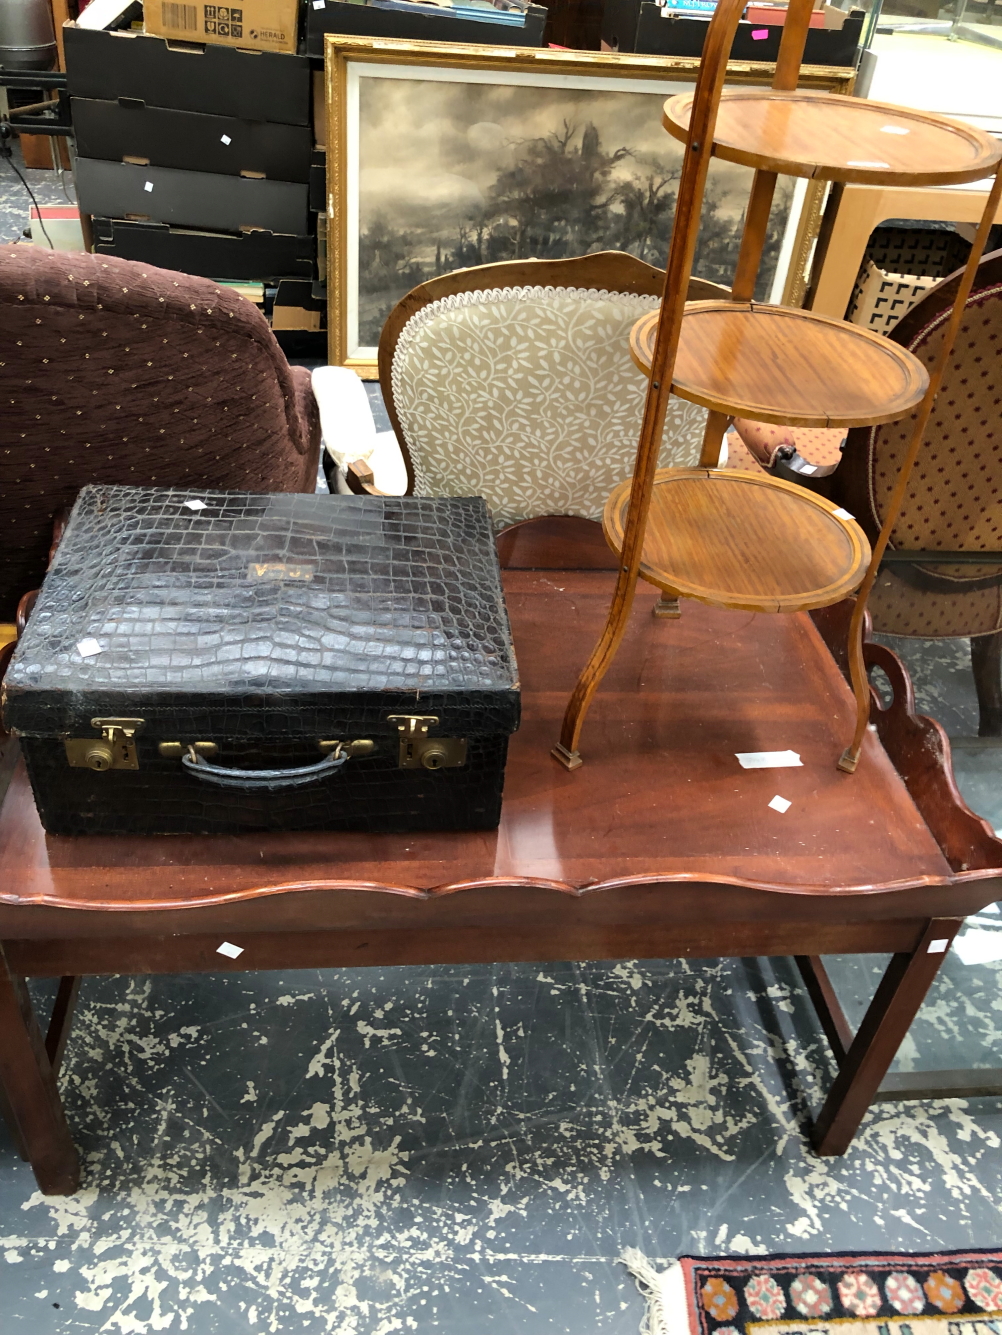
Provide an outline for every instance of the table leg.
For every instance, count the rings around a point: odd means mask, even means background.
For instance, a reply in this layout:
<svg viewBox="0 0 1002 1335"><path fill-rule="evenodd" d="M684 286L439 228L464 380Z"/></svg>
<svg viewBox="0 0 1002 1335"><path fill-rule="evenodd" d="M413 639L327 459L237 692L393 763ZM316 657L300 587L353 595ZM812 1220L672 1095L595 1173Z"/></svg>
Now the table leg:
<svg viewBox="0 0 1002 1335"><path fill-rule="evenodd" d="M20 1157L23 1161L28 1162L29 1158L28 1151L21 1130L7 1096L4 1086L0 1082L0 1115L6 1125Z"/></svg>
<svg viewBox="0 0 1002 1335"><path fill-rule="evenodd" d="M73 1194L81 1182L79 1159L66 1123L51 1062L46 1054L44 1041L35 1017L24 978L11 973L0 944L0 1081L41 1191L48 1195Z"/></svg>
<svg viewBox="0 0 1002 1335"><path fill-rule="evenodd" d="M82 978L78 976L63 976L60 981L45 1039L45 1049L54 1073L58 1075L71 1025Z"/></svg>
<svg viewBox="0 0 1002 1335"><path fill-rule="evenodd" d="M829 235L816 286L813 292L811 309L814 313L843 319L871 232L885 217L881 188L871 187L854 190L849 186L843 194Z"/></svg>
<svg viewBox="0 0 1002 1335"><path fill-rule="evenodd" d="M822 1156L839 1156L847 1150L895 1055L917 1013L963 919L931 919L914 951L894 954L860 1026L847 1051L823 1107L812 1129L811 1139L816 1152Z"/></svg>

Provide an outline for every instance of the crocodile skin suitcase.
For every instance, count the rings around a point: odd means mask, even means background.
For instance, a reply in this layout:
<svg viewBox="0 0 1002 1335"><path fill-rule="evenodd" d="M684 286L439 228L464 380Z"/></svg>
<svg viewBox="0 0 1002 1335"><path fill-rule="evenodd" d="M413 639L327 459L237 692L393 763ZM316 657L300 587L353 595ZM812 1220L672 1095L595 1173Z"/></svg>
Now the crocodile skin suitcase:
<svg viewBox="0 0 1002 1335"><path fill-rule="evenodd" d="M49 833L208 833L258 830L404 832L491 829L498 825L508 740L519 721L519 684L491 526L481 498L440 499L269 495L91 486L82 489L6 677L4 719L19 737L42 822Z"/></svg>

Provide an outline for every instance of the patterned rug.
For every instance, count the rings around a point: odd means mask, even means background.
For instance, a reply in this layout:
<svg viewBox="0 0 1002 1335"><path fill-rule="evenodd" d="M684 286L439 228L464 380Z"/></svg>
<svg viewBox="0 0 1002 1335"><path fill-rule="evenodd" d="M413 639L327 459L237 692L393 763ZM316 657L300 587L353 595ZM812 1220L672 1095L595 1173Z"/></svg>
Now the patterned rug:
<svg viewBox="0 0 1002 1335"><path fill-rule="evenodd" d="M621 1258L649 1302L643 1335L1002 1335L1002 1250L909 1254L845 1253L834 1255L787 1255L760 1257L682 1258L660 1274L640 1252L629 1250Z"/></svg>

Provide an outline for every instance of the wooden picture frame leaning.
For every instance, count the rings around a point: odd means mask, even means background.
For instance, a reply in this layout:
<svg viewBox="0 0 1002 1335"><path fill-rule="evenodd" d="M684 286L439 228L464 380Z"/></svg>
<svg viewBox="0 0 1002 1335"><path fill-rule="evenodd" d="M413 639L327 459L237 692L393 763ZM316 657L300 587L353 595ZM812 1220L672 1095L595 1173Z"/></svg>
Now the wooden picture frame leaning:
<svg viewBox="0 0 1002 1335"><path fill-rule="evenodd" d="M668 169L677 148L659 124L664 97L695 81L699 60L629 54L416 42L328 34L325 40L327 140L327 268L329 362L377 379L378 327L400 296L435 274L499 259L557 258L604 249L626 249L662 268L674 197ZM779 287L768 295L786 304L799 305L806 290L809 261L820 226L825 184L804 182L776 217ZM536 223L543 253L523 233L518 194L528 171L536 172L541 193L558 174L567 161L575 181L588 177L575 214L580 226L550 216ZM605 93L649 95L650 139L641 103L646 148L642 151L611 137L612 102L604 99L604 130L584 118L600 120ZM851 94L855 73L847 68L807 67L800 85L843 94ZM731 196L721 175L719 255L733 242L735 260L743 217L727 209ZM774 71L770 63L730 62L728 82L769 85ZM467 145L448 116L461 95L470 102ZM612 209L618 232L604 233L595 221L598 208ZM505 125L483 118L484 99L492 99L504 113ZM438 85L443 114L436 116L431 90ZM444 244L436 238L436 228L453 229ZM732 192L743 208L748 186ZM484 173L498 183L483 191ZM408 102L427 122L407 114ZM729 275L699 275L729 283ZM507 188L507 205L496 202Z"/></svg>

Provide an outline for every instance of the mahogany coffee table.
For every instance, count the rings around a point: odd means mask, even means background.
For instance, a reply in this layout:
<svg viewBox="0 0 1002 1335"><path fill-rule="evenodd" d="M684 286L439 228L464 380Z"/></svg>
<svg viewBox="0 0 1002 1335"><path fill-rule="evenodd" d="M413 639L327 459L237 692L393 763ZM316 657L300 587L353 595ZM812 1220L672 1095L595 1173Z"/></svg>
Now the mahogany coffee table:
<svg viewBox="0 0 1002 1335"><path fill-rule="evenodd" d="M447 835L283 834L199 837L47 837L40 827L22 765L18 764L0 812L0 1072L12 1129L45 1194L76 1191L81 1170L57 1091L57 1073L79 976L411 964L777 955L796 956L840 1068L811 1132L819 1155L845 1152L963 919L1002 895L1002 844L962 801L953 782L946 739L937 723L914 716L908 676L888 649L867 646L894 686L894 703L876 714L855 776L835 769L856 717L853 698L817 627L805 613L765 617L686 603L680 621L653 618L640 605L592 710L585 767L568 774L548 754L570 691L604 621L615 576L606 571L510 570L505 578L524 695L524 721L511 746L502 823L498 832ZM865 951L893 956L857 1034L850 1031L818 956ZM62 978L47 1038L43 1038L28 998L25 976ZM803 768L742 770L734 753L790 749L800 754ZM848 604L815 615L835 646L844 643ZM244 948L236 961L215 953L224 940ZM777 793L793 803L783 815L767 806Z"/></svg>

